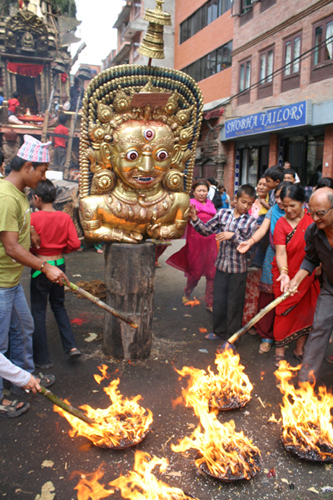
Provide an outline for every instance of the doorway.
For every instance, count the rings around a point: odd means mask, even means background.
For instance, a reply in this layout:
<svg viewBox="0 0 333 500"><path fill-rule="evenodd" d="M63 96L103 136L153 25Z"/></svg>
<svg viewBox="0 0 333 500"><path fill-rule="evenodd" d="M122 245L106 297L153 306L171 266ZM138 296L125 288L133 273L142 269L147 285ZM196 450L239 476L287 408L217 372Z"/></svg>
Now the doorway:
<svg viewBox="0 0 333 500"><path fill-rule="evenodd" d="M21 75L16 75L16 86L19 93L19 100L22 111L25 115L27 109L29 109L31 114L34 115L38 114L39 110L36 95L36 87L39 82L40 76L34 78Z"/></svg>

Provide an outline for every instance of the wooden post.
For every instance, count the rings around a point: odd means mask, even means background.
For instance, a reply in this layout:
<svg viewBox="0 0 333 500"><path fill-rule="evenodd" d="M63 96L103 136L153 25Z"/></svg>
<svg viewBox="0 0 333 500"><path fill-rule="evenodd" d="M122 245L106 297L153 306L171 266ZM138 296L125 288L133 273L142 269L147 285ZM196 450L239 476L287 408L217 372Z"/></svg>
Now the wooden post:
<svg viewBox="0 0 333 500"><path fill-rule="evenodd" d="M103 338L104 350L116 358L135 359L145 358L150 355L152 336L153 305L155 281L155 245L151 243L133 244L113 243L108 245L105 254L105 281L107 292L106 303L116 310L128 316L138 324L138 328L134 329L114 316L105 314Z"/></svg>

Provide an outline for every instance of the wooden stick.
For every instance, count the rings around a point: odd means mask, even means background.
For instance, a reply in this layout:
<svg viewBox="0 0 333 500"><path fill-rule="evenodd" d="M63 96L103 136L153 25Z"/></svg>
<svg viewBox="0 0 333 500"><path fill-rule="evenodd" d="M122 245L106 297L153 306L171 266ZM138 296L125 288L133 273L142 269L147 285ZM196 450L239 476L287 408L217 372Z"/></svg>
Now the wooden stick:
<svg viewBox="0 0 333 500"><path fill-rule="evenodd" d="M264 308L245 325L228 339L227 342L229 344L233 344L245 333L264 316L282 302L290 296L291 292L290 289L282 295L274 300L270 303Z"/></svg>
<svg viewBox="0 0 333 500"><path fill-rule="evenodd" d="M44 387L42 385L40 393L44 396L54 404L60 407L64 410L69 413L88 424L93 424L96 422L92 419L91 419L78 409L77 409L72 406L67 404L62 400L55 395L50 391Z"/></svg>
<svg viewBox="0 0 333 500"><path fill-rule="evenodd" d="M132 327L134 328L138 328L138 325L123 314L116 311L105 303L85 290L70 282L69 284L70 288L86 298L100 307L104 309L113 315L117 317L128 324Z"/></svg>

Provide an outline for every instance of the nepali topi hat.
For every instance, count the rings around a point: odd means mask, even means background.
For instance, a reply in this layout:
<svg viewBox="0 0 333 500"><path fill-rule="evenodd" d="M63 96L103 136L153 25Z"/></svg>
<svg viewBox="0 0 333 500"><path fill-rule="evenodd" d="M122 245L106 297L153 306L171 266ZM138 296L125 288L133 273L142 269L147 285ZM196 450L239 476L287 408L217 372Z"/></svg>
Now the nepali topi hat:
<svg viewBox="0 0 333 500"><path fill-rule="evenodd" d="M49 148L52 143L51 142L43 143L33 137L29 135L24 135L24 142L17 154L17 156L27 161L35 162L43 164L44 163L49 163L50 159Z"/></svg>

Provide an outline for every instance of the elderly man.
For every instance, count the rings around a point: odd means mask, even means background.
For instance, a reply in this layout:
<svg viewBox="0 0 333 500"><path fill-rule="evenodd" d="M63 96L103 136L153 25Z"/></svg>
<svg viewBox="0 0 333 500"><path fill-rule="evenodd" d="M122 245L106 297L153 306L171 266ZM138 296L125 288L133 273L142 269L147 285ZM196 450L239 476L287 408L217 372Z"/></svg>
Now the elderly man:
<svg viewBox="0 0 333 500"><path fill-rule="evenodd" d="M313 382L317 379L320 368L324 358L326 349L328 345L333 324L333 211L333 189L326 187L316 190L309 200L309 207L314 223L308 227L305 234L306 248L306 255L301 265L300 269L295 276L289 283L289 288L292 289L300 284L303 279L314 271L316 267L322 264L322 269L324 277L324 285L318 298L316 310L314 318L313 327L306 344L303 359L302 366L299 377L300 381L309 381Z"/></svg>

